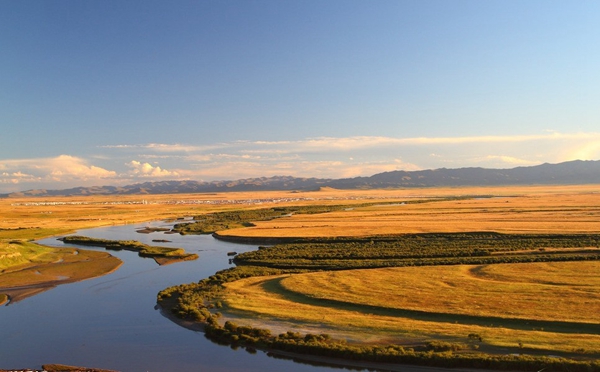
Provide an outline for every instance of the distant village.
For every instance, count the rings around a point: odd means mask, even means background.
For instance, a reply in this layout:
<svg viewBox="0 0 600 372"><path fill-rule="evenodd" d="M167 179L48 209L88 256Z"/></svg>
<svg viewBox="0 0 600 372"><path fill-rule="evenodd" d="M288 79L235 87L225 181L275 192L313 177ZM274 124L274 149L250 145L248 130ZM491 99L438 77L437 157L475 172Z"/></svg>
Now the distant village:
<svg viewBox="0 0 600 372"><path fill-rule="evenodd" d="M143 205L147 204L160 205L183 205L192 204L215 205L220 205L239 204L243 205L256 204L270 204L285 203L305 201L332 200L357 200L384 199L417 198L420 196L404 196L393 196L383 197L379 196L343 197L306 198L271 198L249 199L232 199L214 200L200 199L178 200L167 200L153 201L141 200L119 201L90 202L82 201L46 201L18 203L12 203L11 206L50 206L73 205Z"/></svg>

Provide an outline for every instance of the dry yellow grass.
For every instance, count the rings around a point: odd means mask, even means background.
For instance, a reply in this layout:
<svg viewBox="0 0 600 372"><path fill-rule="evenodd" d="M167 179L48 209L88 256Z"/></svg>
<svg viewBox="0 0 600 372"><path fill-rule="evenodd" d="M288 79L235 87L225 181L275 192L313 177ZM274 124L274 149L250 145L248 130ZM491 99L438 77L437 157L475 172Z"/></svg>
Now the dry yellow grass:
<svg viewBox="0 0 600 372"><path fill-rule="evenodd" d="M266 221L256 223L256 227L225 231L222 235L243 236L290 236L297 237L338 236L362 236L386 234L437 232L492 231L511 233L574 233L597 232L600 225L600 187L596 185L588 186L573 186L461 188L420 189L385 191L389 194L378 194L375 190L373 195L388 196L394 195L398 200L411 200L438 197L477 195L494 195L496 198L445 201L417 204L374 206L314 215L295 215L289 218Z"/></svg>
<svg viewBox="0 0 600 372"><path fill-rule="evenodd" d="M393 309L406 309L437 313L460 314L476 316L591 323L596 323L600 308L600 261L586 262L560 262L473 266L411 267L345 271L323 272L291 276L280 281L283 290L301 294L312 298Z"/></svg>
<svg viewBox="0 0 600 372"><path fill-rule="evenodd" d="M316 192L276 192L90 197L69 197L10 199L0 199L0 239L28 239L70 232L78 229L173 218L224 210L298 204L349 204L427 199L456 196L493 195L497 198L446 201L417 204L375 206L314 215L302 215L256 223L257 227L227 231L222 234L245 236L357 236L422 232L490 231L528 233L566 233L597 232L600 225L600 188L596 185L580 186L495 187L480 187L383 190L336 190L326 189ZM296 291L297 299L289 299L294 292L282 290L281 278L253 278L228 285L237 294L228 298L229 306L244 315L260 315L272 320L286 319L320 327L324 325L343 331L356 331L355 336L365 339L372 335L398 340L441 338L462 340L470 333L480 334L490 344L512 346L519 342L532 347L553 350L585 349L599 351L600 336L505 328L411 319L383 313L366 316L363 312L335 307L315 306L314 299L309 303L295 300L307 297ZM500 273L485 269L479 272L478 282L501 277ZM185 201L210 200L216 204L192 204ZM218 203L226 200L246 201L240 204ZM383 296L379 307L390 307ZM576 313L595 314L587 310L570 311ZM55 206L38 202L58 202ZM359 305L366 300L351 300ZM130 204L146 200L148 204ZM389 280L396 284L403 280ZM496 297L493 301L506 301ZM472 311L474 307L462 306ZM502 272L512 278L516 276ZM375 294L369 301L375 301ZM262 199L258 203L251 200Z"/></svg>
<svg viewBox="0 0 600 372"><path fill-rule="evenodd" d="M503 265L480 267L404 268L294 275L274 278L254 278L228 284L226 299L231 316L240 317L256 326L266 322L271 326L279 321L295 324L299 327L324 327L333 332L355 332L349 336L364 340L375 337L380 340L412 342L429 339L449 339L463 342L469 333L481 334L486 343L500 347L513 347L519 343L532 348L567 352L578 348L600 353L600 336L581 330L582 334L539 330L525 329L521 326L498 327L499 318L520 318L540 321L545 320L564 322L597 324L596 314L600 313L598 263L580 263L520 265ZM324 214L304 215L256 223L256 228L229 230L223 234L242 236L361 236L384 234L435 232L492 231L508 233L597 233L600 225L600 189L597 185L582 186L418 189L414 190L397 190L398 199L425 198L474 195L494 195L494 198L442 201L428 203L363 207ZM487 325L477 322L470 324L461 316L456 324L448 313L492 320ZM405 309L436 314L442 319L411 317Z"/></svg>
<svg viewBox="0 0 600 372"><path fill-rule="evenodd" d="M367 198L371 200L373 193L360 191L355 192L326 189L318 192L300 192L278 191L265 193L249 192L197 194L94 196L60 197L37 197L0 199L0 271L0 287L11 287L19 285L36 285L55 284L59 282L73 281L75 277L86 278L108 272L119 265L106 255L106 260L94 259L94 267L87 266L83 262L72 268L60 261L58 250L36 246L13 245L10 249L10 241L15 240L25 241L56 235L64 235L80 229L172 219L217 211L247 208L261 208L281 205L318 203L323 204L345 202L360 202ZM382 192L384 200L391 192ZM31 266L39 266L39 269L27 268ZM88 272L82 274L81 269Z"/></svg>
<svg viewBox="0 0 600 372"><path fill-rule="evenodd" d="M74 197L20 198L0 199L0 209L2 213L0 219L0 229L30 228L53 229L72 231L79 229L173 218L189 215L198 212L198 206L189 204L166 204L167 201L180 201L189 195L173 196L164 196L117 196L113 197L99 196ZM145 200L149 204L139 204Z"/></svg>
<svg viewBox="0 0 600 372"><path fill-rule="evenodd" d="M579 349L600 353L600 337L595 328L590 331L585 330L597 324L597 315L600 311L600 288L597 273L600 266L599 262L571 262L566 263L514 264L496 265L376 269L330 272L251 278L229 283L223 299L226 304L225 315L230 314L254 325L279 321L296 323L298 327L324 327L330 332L354 333L354 337L365 340L374 335L387 342L411 343L431 339L442 339L468 343L468 335L474 333L483 337L485 344L497 347L514 347L520 343L534 349L568 352ZM528 319L527 323L513 318Z"/></svg>
<svg viewBox="0 0 600 372"><path fill-rule="evenodd" d="M56 230L56 234L62 234L66 231L73 231L79 229L168 219L226 210L237 210L245 208L263 208L282 205L292 205L358 203L368 200L386 200L405 193L398 191L382 191L378 190L364 191L352 191L326 189L316 192L296 192L284 191L195 194L143 195L52 197L9 198L0 199L0 238L12 238L10 229L28 229L37 228L44 230L36 235L35 231L27 231L36 238L43 237L48 231Z"/></svg>
<svg viewBox="0 0 600 372"><path fill-rule="evenodd" d="M477 195L494 195L498 198L370 207L315 215L296 215L290 218L259 222L256 227L226 231L222 234L245 236L333 236L391 234L397 233L489 230L505 232L597 232L600 221L600 186L596 185L576 186L476 187L379 190L343 190L325 189L313 192L294 192L284 191L201 194L18 198L0 199L0 238L11 237L7 229L24 228L39 228L40 232L28 231L35 238L86 228L175 218L223 210L270 207L279 205L354 204L367 202L418 200L445 197ZM198 200L214 202L214 204L192 204ZM229 204L225 201L242 201L238 204ZM139 204L145 200L148 204Z"/></svg>

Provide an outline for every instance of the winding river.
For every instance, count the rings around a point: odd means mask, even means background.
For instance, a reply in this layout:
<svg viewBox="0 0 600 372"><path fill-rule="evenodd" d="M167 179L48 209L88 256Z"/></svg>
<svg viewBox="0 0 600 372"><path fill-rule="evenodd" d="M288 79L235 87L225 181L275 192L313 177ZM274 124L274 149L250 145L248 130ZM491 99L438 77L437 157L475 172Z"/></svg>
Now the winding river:
<svg viewBox="0 0 600 372"><path fill-rule="evenodd" d="M125 263L114 273L98 278L60 286L40 294L0 308L0 369L37 368L46 363L54 363L111 369L125 372L150 371L267 371L283 370L291 372L340 370L332 367L315 366L270 357L265 352L249 353L242 349L236 350L215 344L205 338L204 334L181 327L164 316L155 308L157 292L169 286L196 281L209 276L219 270L230 266L227 251L245 252L257 247L219 241L207 235L185 235L156 233L142 234L135 231L145 227L171 227L165 222L141 224L100 228L78 231L77 235L116 240L137 240L147 244L180 247L200 256L199 260L159 266L151 259L145 259L130 251L110 252ZM60 247L64 244L53 237L39 241L44 245ZM153 243L152 239L168 239L172 243Z"/></svg>

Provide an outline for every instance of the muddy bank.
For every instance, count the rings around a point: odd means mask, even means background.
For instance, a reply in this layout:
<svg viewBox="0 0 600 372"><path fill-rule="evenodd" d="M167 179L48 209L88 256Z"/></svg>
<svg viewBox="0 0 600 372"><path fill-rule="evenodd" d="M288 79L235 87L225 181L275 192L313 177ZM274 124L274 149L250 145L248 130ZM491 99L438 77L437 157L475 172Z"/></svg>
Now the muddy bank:
<svg viewBox="0 0 600 372"><path fill-rule="evenodd" d="M7 273L2 273L2 277L4 285L0 288L0 294L5 294L8 298L0 305L8 303L9 305L54 288L59 285L77 282L107 275L116 271L120 268L123 263L121 260L107 253L90 251L74 250L79 254L73 255L74 261L70 262L61 261L33 266ZM82 259L82 261L75 261L78 259ZM78 253L86 252L82 254Z"/></svg>

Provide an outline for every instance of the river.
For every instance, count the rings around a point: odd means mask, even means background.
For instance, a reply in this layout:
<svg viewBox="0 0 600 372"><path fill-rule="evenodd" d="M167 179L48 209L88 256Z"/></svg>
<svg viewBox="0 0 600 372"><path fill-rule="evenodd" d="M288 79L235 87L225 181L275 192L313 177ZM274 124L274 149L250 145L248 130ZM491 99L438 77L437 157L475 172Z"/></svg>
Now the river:
<svg viewBox="0 0 600 372"><path fill-rule="evenodd" d="M159 266L151 259L137 257L136 253L127 251L111 252L125 263L116 271L105 276L76 283L62 285L40 294L0 308L0 328L2 332L0 347L0 369L40 368L42 364L52 363L110 369L126 372L203 371L271 371L284 370L288 372L321 371L340 371L335 367L316 366L273 358L260 351L255 354L218 345L206 339L203 333L183 328L162 315L156 307L156 293L169 286L197 281L230 266L227 251L243 252L256 249L256 245L244 245L219 241L208 235L185 235L156 233L142 234L135 231L145 227L171 227L165 222L155 222L134 225L116 226L77 231L77 235L116 240L137 240L147 244L180 247L199 256L198 260ZM38 242L49 246L64 247L63 243L53 237ZM151 239L168 239L172 243L154 243Z"/></svg>

